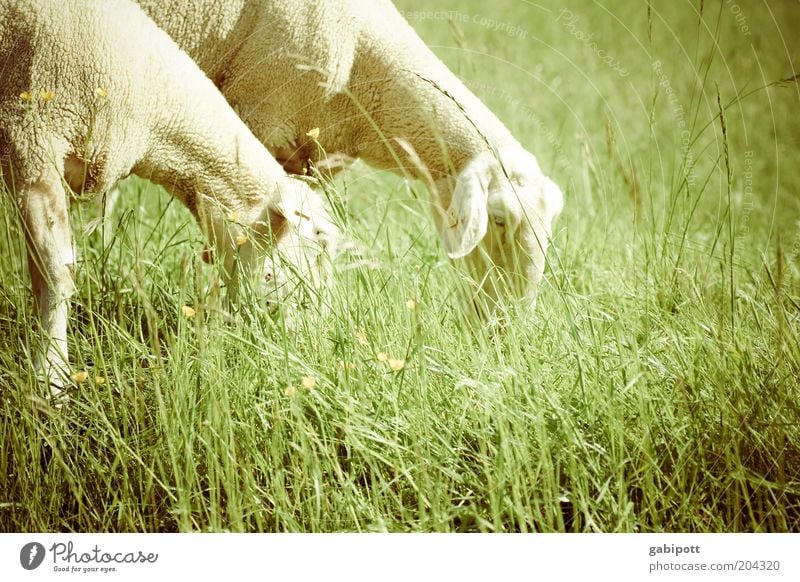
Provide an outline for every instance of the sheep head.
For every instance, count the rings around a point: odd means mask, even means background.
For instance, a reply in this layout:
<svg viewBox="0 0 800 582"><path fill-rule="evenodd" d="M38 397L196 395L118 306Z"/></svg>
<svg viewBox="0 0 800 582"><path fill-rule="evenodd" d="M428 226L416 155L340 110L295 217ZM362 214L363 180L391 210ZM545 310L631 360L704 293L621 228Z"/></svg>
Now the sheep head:
<svg viewBox="0 0 800 582"><path fill-rule="evenodd" d="M272 244L268 248L263 264L263 277L270 300L279 303L301 288L313 290L328 286L331 282L331 260L336 253L340 233L327 211L321 197L301 180L287 177L282 181L279 198L268 206L268 218Z"/></svg>
<svg viewBox="0 0 800 582"><path fill-rule="evenodd" d="M236 301L239 296L243 279L248 280L270 310L280 307L287 316L289 308L305 300L308 295L332 284L332 260L337 251L340 233L327 211L321 197L303 181L289 177L282 177L275 185L271 195L259 196L260 201L246 209L199 212L198 220L208 235L211 244L221 255L221 263L225 274L229 299ZM205 250L203 259L212 262L214 253Z"/></svg>
<svg viewBox="0 0 800 582"><path fill-rule="evenodd" d="M467 270L476 282L477 295L489 300L490 306L507 295L528 300L534 305L537 289L545 266L545 256L552 230L552 224L563 208L563 197L559 188L543 174L534 156L520 147L479 154L470 160L457 175L446 213L438 213L437 221L443 243L448 256L453 259L463 259Z"/></svg>

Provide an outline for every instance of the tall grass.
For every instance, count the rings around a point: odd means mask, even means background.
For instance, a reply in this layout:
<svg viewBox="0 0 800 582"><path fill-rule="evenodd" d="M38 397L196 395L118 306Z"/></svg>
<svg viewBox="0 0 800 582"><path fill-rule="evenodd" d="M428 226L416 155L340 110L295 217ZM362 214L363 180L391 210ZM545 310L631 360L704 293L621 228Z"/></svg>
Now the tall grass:
<svg viewBox="0 0 800 582"><path fill-rule="evenodd" d="M493 15L531 30L529 38L510 41L472 23L411 21L460 74L506 87L510 97L484 89L482 95L565 188L568 206L557 228L547 275L534 314L508 305L507 326L500 334L464 317L459 298L463 275L439 250L422 187L360 166L325 189L353 243L336 264L336 285L320 302L309 301L294 326L246 301L234 309L219 298L216 270L200 261L201 237L186 211L144 180L124 183L122 203L112 215L115 237L76 236L81 259L70 326L70 347L75 369L89 372L63 411L51 411L33 374L29 346L36 345L35 316L24 269L24 246L10 196L3 196L0 271L0 531L784 531L800 529L800 282L798 217L797 176L777 168L778 160L797 160L797 142L762 130L766 124L790 124L798 100L795 86L765 89L739 101L750 55L736 53L736 26L722 3L676 5L669 14L623 3L571 8L584 22L620 32L597 40L627 62L632 78L622 81L599 69L591 52L553 20L560 6L544 15L522 3L507 2ZM487 66L498 55L532 72L540 123L520 106L530 98L515 66ZM767 77L761 85L790 75L775 47L756 52ZM674 102L649 62L659 58L690 135L690 148L683 147ZM750 211L741 197L747 167L759 185ZM763 11L752 11L749 23L765 37L776 28ZM78 234L94 217L94 208L81 205L72 217ZM478 2L451 3L467 15L489 10ZM592 69L593 90L576 84ZM642 41L642 53L628 50L633 37ZM529 63L530 54L544 64L541 71ZM674 54L687 52L691 68Z"/></svg>

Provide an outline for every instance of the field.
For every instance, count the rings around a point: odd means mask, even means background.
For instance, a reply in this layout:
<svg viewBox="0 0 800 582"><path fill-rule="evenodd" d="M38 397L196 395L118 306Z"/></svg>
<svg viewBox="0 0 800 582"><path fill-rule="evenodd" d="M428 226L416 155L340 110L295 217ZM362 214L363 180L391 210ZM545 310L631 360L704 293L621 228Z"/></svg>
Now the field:
<svg viewBox="0 0 800 582"><path fill-rule="evenodd" d="M201 261L202 238L189 213L158 188L140 179L123 183L123 200L113 213L114 238L82 233L98 214L92 205L74 205L73 223L81 258L70 326L70 347L76 372L87 371L63 411L49 409L32 367L35 313L25 266L24 241L9 196L2 196L0 272L0 531L140 531L707 532L800 530L800 105L795 63L800 63L800 9L794 2L555 2L451 0L396 2L425 41L509 127L565 192L565 201L535 312L509 303L501 331L467 318L459 296L464 277L440 250L423 185L361 164L326 186L326 194L351 242L336 262L336 285L321 301L310 300L293 328L258 307L257 298L232 311L217 293L218 272Z"/></svg>

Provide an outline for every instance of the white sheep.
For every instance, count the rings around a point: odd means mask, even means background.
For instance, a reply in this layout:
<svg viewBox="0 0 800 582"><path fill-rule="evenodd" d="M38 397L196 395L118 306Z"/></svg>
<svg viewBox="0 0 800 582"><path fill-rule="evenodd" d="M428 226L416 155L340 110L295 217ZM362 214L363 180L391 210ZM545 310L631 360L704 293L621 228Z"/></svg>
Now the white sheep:
<svg viewBox="0 0 800 582"><path fill-rule="evenodd" d="M337 232L316 195L304 182L288 177L266 149L243 124L211 82L179 47L130 0L0 0L0 165L5 188L19 205L27 242L32 285L45 337L38 364L57 394L68 376L67 337L68 301L74 290L71 272L75 262L68 212L70 192L103 192L132 171L165 187L191 210L225 266L232 294L242 276L270 279L267 289L279 293L287 272L305 272L315 281L320 275L317 268L325 255L322 247L334 245Z"/></svg>
<svg viewBox="0 0 800 582"><path fill-rule="evenodd" d="M147 13L185 49L220 89L245 122L289 172L303 173L309 162L319 163L322 154L361 159L377 167L403 171L428 181L433 193L434 217L446 252L453 259L465 257L468 268L491 299L507 291L534 301L553 222L564 206L561 191L541 170L534 156L524 149L497 118L434 55L388 0L137 0ZM305 134L311 128L319 128L318 145Z"/></svg>

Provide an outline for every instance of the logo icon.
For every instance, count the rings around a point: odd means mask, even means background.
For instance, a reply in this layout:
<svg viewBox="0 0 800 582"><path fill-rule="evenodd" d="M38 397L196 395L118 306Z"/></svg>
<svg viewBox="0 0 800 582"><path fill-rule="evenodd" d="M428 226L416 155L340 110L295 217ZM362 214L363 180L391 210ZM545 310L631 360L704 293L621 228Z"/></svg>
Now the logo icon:
<svg viewBox="0 0 800 582"><path fill-rule="evenodd" d="M45 549L43 545L37 542L30 542L23 546L20 552L20 562L23 568L27 570L33 570L40 566L45 557Z"/></svg>

